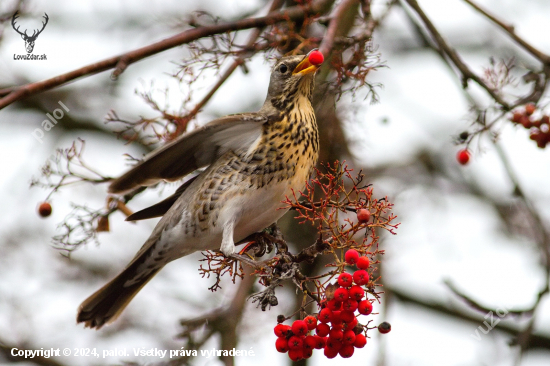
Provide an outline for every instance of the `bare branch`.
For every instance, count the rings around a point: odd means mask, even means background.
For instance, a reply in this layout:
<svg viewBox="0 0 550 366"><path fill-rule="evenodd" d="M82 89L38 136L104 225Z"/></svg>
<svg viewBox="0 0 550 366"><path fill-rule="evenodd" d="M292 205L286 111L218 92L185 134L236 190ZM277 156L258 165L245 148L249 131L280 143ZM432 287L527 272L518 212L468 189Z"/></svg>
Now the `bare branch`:
<svg viewBox="0 0 550 366"><path fill-rule="evenodd" d="M310 14L322 13L329 7L333 0L317 0L308 5L291 7L280 11L273 12L263 17L249 18L231 22L220 23L187 30L169 38L129 52L97 62L58 76L39 82L27 84L14 89L10 88L0 91L0 95L5 95L0 101L0 110L18 100L56 87L81 77L88 76L114 68L119 68L115 75L120 74L120 70L131 64L150 56L183 44L186 44L201 38L227 32L262 27L284 21L294 21L302 19Z"/></svg>
<svg viewBox="0 0 550 366"><path fill-rule="evenodd" d="M505 23L494 15L490 13L475 3L471 0L463 0L470 5L480 13L502 28L505 32L509 34L512 39L535 57L545 64L550 65L550 56L545 54L534 47L516 34L515 31L514 26Z"/></svg>
<svg viewBox="0 0 550 366"><path fill-rule="evenodd" d="M464 63L456 51L447 43L434 25L424 12L417 2L416 0L405 0L419 16L439 48L446 54L462 75L462 83L464 88L467 88L468 80L470 79L474 81L488 92L492 98L506 110L509 110L513 107L507 102L492 88L483 81L483 79L470 70L468 66Z"/></svg>

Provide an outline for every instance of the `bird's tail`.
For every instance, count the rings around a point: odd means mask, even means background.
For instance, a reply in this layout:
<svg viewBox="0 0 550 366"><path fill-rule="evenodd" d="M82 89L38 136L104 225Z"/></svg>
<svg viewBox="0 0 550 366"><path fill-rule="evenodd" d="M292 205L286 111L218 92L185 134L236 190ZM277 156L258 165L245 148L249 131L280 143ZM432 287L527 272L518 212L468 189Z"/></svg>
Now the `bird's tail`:
<svg viewBox="0 0 550 366"><path fill-rule="evenodd" d="M108 324L114 321L118 317L133 298L141 289L164 265L161 265L157 268L149 269L145 271L141 270L138 274L138 267L142 262L139 255L132 261L128 267L108 283L89 297L80 305L77 315L77 323L84 322L86 327L100 329L104 324Z"/></svg>

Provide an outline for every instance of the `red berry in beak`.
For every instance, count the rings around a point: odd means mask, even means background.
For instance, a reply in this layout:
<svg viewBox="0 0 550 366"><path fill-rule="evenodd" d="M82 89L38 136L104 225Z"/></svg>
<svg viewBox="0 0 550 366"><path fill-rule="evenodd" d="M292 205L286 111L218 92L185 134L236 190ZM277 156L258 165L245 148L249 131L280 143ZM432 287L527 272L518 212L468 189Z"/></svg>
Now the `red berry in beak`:
<svg viewBox="0 0 550 366"><path fill-rule="evenodd" d="M324 60L324 56L323 55L320 51L316 50L310 53L308 57L309 62L314 65L318 65L322 64Z"/></svg>

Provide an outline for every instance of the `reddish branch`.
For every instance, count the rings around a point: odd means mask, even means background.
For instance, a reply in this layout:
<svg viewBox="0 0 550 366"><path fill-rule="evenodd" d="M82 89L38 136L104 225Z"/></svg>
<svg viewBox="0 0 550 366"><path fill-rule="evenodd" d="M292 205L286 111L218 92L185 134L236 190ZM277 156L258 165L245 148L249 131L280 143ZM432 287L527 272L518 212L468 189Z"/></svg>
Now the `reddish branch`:
<svg viewBox="0 0 550 366"><path fill-rule="evenodd" d="M295 21L303 19L308 15L322 13L329 7L333 0L318 0L304 6L296 6L273 12L263 17L251 18L230 22L225 22L187 30L169 38L135 50L113 57L104 60L40 82L32 83L17 87L0 90L0 95L5 95L0 101L0 109L18 100L56 87L81 77L88 76L114 68L113 74L115 77L122 73L129 65L150 56L181 45L186 44L201 38L232 31L262 27L284 21Z"/></svg>

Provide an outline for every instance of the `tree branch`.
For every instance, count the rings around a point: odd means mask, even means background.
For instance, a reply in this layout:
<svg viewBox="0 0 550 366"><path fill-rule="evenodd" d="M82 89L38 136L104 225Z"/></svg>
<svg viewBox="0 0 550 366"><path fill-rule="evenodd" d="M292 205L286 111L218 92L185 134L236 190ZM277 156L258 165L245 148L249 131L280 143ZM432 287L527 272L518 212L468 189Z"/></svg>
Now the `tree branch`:
<svg viewBox="0 0 550 366"><path fill-rule="evenodd" d="M486 17L496 24L506 32L513 40L530 53L535 57L545 64L550 65L550 57L537 49L516 34L515 31L514 26L505 23L472 1L470 0L463 0L484 16Z"/></svg>
<svg viewBox="0 0 550 366"><path fill-rule="evenodd" d="M439 48L446 54L462 75L462 83L464 88L467 88L468 80L470 79L474 81L488 92L489 95L506 110L509 110L513 107L507 102L492 88L488 85L478 76L472 71L469 68L462 60L456 51L452 48L449 45L444 39L431 21L423 11L416 0L405 0L410 6L419 16L435 42L436 42Z"/></svg>
<svg viewBox="0 0 550 366"><path fill-rule="evenodd" d="M169 38L135 50L97 62L58 76L39 82L27 84L19 87L0 90L0 95L5 95L0 101L0 109L18 100L56 87L81 77L88 76L117 67L113 76L117 76L129 65L150 56L183 44L189 43L201 38L227 32L267 26L282 21L294 21L305 18L309 14L324 13L334 0L317 0L306 6L295 6L279 11L273 12L263 17L251 18L230 22L220 23L187 30Z"/></svg>

